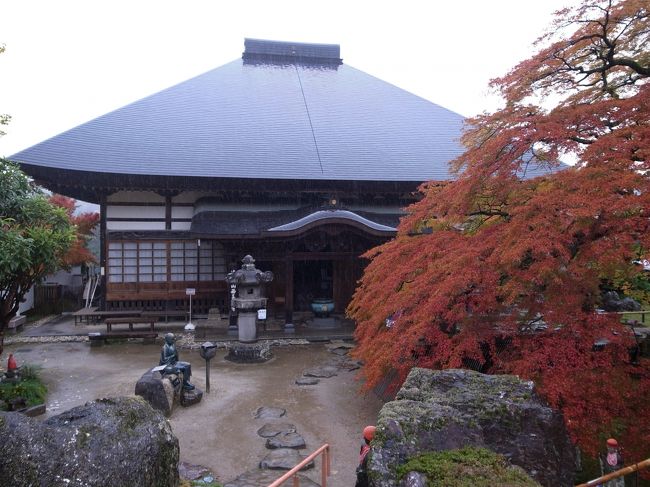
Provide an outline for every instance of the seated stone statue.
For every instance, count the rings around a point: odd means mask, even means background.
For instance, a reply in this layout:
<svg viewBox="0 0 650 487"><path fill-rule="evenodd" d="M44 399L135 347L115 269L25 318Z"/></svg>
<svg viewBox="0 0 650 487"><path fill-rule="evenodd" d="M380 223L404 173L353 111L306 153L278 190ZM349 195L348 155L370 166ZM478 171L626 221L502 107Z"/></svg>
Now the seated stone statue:
<svg viewBox="0 0 650 487"><path fill-rule="evenodd" d="M174 334L168 332L165 336L165 343L162 348L160 361L159 365L165 365L166 367L161 372L161 374L180 374L183 378L183 388L187 390L192 390L196 387L190 383L189 380L191 376L191 364L186 362L179 361L178 353L175 344L175 339Z"/></svg>

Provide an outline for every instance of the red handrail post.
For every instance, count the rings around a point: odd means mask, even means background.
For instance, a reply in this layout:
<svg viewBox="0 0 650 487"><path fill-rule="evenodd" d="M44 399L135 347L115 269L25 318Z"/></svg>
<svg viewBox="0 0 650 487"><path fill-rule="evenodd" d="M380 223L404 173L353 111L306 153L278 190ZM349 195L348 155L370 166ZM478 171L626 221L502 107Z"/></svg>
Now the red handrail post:
<svg viewBox="0 0 650 487"><path fill-rule="evenodd" d="M330 470L330 460L329 458L330 448L329 444L325 444L305 458L297 465L269 485L268 487L278 487L291 478L293 479L293 487L299 487L299 482L298 473L304 466L321 453L323 456L323 466L322 487L326 487L326 478L329 474Z"/></svg>

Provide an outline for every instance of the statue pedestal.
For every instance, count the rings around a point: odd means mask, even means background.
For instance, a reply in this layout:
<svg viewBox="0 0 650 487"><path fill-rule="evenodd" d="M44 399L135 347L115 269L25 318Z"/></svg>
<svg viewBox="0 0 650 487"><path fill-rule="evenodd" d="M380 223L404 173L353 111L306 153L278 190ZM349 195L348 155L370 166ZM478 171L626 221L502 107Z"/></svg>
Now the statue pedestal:
<svg viewBox="0 0 650 487"><path fill-rule="evenodd" d="M257 341L257 332L256 328L257 312L240 311L238 319L238 338L241 343L253 343Z"/></svg>
<svg viewBox="0 0 650 487"><path fill-rule="evenodd" d="M271 359L273 355L271 353L269 344L266 340L261 342L253 343L242 343L238 342L228 345L228 353L225 358L230 361L238 363L258 363L265 362Z"/></svg>

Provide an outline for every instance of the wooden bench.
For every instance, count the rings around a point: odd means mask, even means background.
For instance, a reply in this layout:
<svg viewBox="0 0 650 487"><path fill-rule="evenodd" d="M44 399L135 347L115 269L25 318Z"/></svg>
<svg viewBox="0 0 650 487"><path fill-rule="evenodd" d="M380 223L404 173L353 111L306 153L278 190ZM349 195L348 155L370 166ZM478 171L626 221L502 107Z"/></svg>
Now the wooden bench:
<svg viewBox="0 0 650 487"><path fill-rule="evenodd" d="M117 317L127 317L140 316L142 312L141 310L124 310L100 311L95 307L91 308L84 308L73 313L75 320L75 325L78 324L78 319L81 323L85 320L87 324L92 323L96 323L103 319Z"/></svg>
<svg viewBox="0 0 650 487"><path fill-rule="evenodd" d="M129 324L129 330L133 332L133 324L149 324L151 332L154 332L154 325L157 320L157 317L145 316L125 316L123 317L116 317L106 318L105 322L107 329L107 333L111 333L113 325L124 324Z"/></svg>
<svg viewBox="0 0 650 487"><path fill-rule="evenodd" d="M88 333L91 346L101 346L107 339L118 339L141 338L143 339L145 343L153 342L157 337L159 335L155 332L147 331L125 331L123 332L112 332L108 333L94 332Z"/></svg>
<svg viewBox="0 0 650 487"><path fill-rule="evenodd" d="M73 313L75 326L81 323L85 320L87 324L95 317L95 312L97 311L97 307L86 307L88 308L83 308Z"/></svg>

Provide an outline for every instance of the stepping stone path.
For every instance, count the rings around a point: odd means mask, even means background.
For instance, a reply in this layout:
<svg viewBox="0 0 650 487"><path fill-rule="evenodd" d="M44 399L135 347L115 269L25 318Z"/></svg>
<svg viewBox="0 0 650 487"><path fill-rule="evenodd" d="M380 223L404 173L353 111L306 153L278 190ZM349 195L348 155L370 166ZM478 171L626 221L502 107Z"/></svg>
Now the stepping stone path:
<svg viewBox="0 0 650 487"><path fill-rule="evenodd" d="M278 423L268 422L256 431L259 436L267 439L265 446L271 450L260 462L257 469L250 470L230 481L225 483L223 487L265 487L279 478L278 470L290 470L305 458L296 450L306 448L305 439L297 433L295 425L287 422ZM255 419L279 419L286 415L286 409L274 407L260 407L254 413ZM314 487L320 486L303 475L299 475L301 486ZM310 461L302 470L306 470L314 467L314 462Z"/></svg>
<svg viewBox="0 0 650 487"><path fill-rule="evenodd" d="M222 485L226 487L264 487L270 484L279 477L277 470L289 470L306 458L297 450L306 448L306 443L304 439L297 431L295 425L286 422L280 423L270 422L262 426L256 433L267 440L265 446L271 450L259 463L259 469L250 470ZM347 356L350 349L354 348L353 344L342 342L334 342L324 346L335 356L324 365L314 367L304 371L303 376L295 380L295 384L301 386L318 384L321 378L330 378L336 376L340 370L355 370L361 366L361 362L351 359ZM275 407L259 407L254 414L255 419L278 420L286 415L286 409ZM298 475L301 487L320 487L317 483L302 475ZM314 467L314 462L310 461L302 470L306 470Z"/></svg>
<svg viewBox="0 0 650 487"><path fill-rule="evenodd" d="M282 433L275 436L267 439L266 447L270 449L288 448L295 449L302 449L306 447L306 444L304 438L296 432L291 432L289 433Z"/></svg>
<svg viewBox="0 0 650 487"><path fill-rule="evenodd" d="M259 407L255 413L255 419L276 419L281 417L286 414L286 410L282 408L272 407Z"/></svg>
<svg viewBox="0 0 650 487"><path fill-rule="evenodd" d="M270 438L282 434L291 433L295 433L296 429L295 425L288 423L268 423L258 430L257 433L260 436L264 438Z"/></svg>

